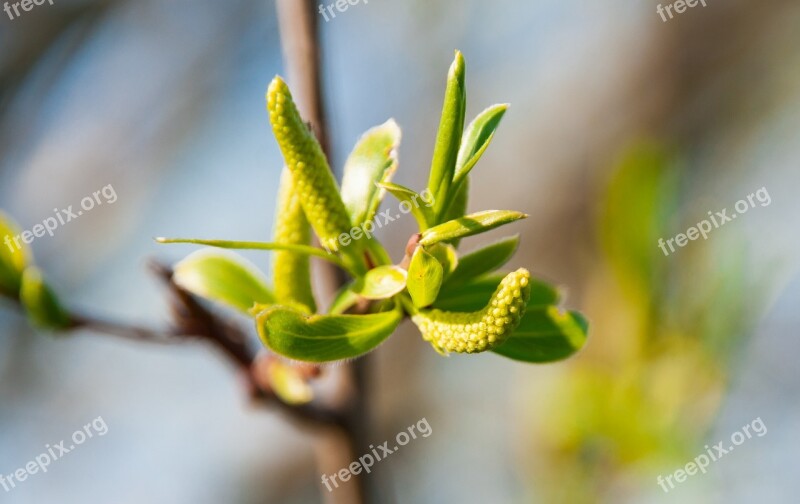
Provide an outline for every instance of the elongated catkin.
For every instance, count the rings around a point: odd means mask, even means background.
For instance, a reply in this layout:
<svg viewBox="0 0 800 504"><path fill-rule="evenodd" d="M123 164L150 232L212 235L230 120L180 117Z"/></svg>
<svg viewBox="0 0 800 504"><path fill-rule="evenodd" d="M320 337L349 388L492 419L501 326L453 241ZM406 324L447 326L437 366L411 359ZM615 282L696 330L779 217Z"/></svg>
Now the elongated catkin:
<svg viewBox="0 0 800 504"><path fill-rule="evenodd" d="M419 328L424 339L432 344L435 349L441 353L455 352L460 353L476 353L490 350L506 341L524 314L530 294L530 273L522 268L507 275L500 283L486 307L478 311L469 313L447 312L435 309L418 313L411 318Z"/></svg>
<svg viewBox="0 0 800 504"><path fill-rule="evenodd" d="M279 304L298 305L310 314L316 312L316 306L311 286L310 261L307 255L291 251L275 251L273 258L273 276L276 296ZM274 242L284 244L309 245L311 241L310 227L302 208L299 197L293 189L293 177L288 168L284 168L280 179L274 236Z"/></svg>

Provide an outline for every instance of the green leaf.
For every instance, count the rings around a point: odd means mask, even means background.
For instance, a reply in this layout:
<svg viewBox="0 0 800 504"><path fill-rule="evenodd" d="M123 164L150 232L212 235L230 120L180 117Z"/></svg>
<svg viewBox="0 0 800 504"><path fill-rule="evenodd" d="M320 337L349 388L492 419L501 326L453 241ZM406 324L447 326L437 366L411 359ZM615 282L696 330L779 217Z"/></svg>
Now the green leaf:
<svg viewBox="0 0 800 504"><path fill-rule="evenodd" d="M15 243L14 239L20 235L20 231L17 225L8 215L0 211L0 238L3 242L0 246L0 293L5 293L16 298L19 293L23 271L28 263L30 256L30 252L26 244L20 238Z"/></svg>
<svg viewBox="0 0 800 504"><path fill-rule="evenodd" d="M443 241L448 241L478 234L527 217L527 215L517 211L499 210L490 210L472 214L440 224L422 232L420 244L429 245Z"/></svg>
<svg viewBox="0 0 800 504"><path fill-rule="evenodd" d="M442 265L444 277L446 280L455 270L459 263L458 256L455 247L446 243L438 243L426 248L426 251L432 255Z"/></svg>
<svg viewBox="0 0 800 504"><path fill-rule="evenodd" d="M414 306L418 308L427 306L433 303L436 299L442 283L444 273L442 265L434 256L429 254L422 246L418 246L415 250L412 256L408 272L408 290L413 302Z"/></svg>
<svg viewBox="0 0 800 504"><path fill-rule="evenodd" d="M397 266L379 266L367 272L360 284L354 291L363 297L372 300L385 299L389 298L405 289L406 285L407 272L403 269Z"/></svg>
<svg viewBox="0 0 800 504"><path fill-rule="evenodd" d="M454 179L454 186L464 179L480 158L488 147L503 116L508 108L509 104L497 104L489 107L480 113L469 125L465 131L457 157Z"/></svg>
<svg viewBox="0 0 800 504"><path fill-rule="evenodd" d="M504 274L492 274L461 284L446 283L441 289L433 308L453 312L469 312L483 308L489 301L492 295L504 277ZM556 288L540 280L530 279L531 291L528 303L528 308L557 304L560 297Z"/></svg>
<svg viewBox="0 0 800 504"><path fill-rule="evenodd" d="M470 180L467 176L453 192L452 201L449 205L442 220L444 222L450 221L465 216L468 208ZM448 242L453 245L453 247L458 248L461 239L455 239Z"/></svg>
<svg viewBox="0 0 800 504"><path fill-rule="evenodd" d="M500 104L489 107L479 114L470 124L463 135L458 154L452 186L447 196L447 200L444 204L444 216L442 221L451 220L463 216L466 212L468 197L469 180L468 174L487 149L502 118L508 108L508 104Z"/></svg>
<svg viewBox="0 0 800 504"><path fill-rule="evenodd" d="M27 313L29 320L39 328L54 330L61 330L69 328L72 324L71 318L67 311L63 308L52 289L47 285L40 270L33 265L24 270L21 282L20 300Z"/></svg>
<svg viewBox="0 0 800 504"><path fill-rule="evenodd" d="M513 256L517 249L519 244L519 235L515 235L484 247L465 255L459 259L458 266L450 277L447 279L446 284L451 285L463 284L486 273L493 271L501 267Z"/></svg>
<svg viewBox="0 0 800 504"><path fill-rule="evenodd" d="M463 131L466 105L465 72L465 62L461 52L456 51L454 60L449 69L441 118L434 150L428 187L435 197L434 213L439 217L448 195L455 171L457 157Z"/></svg>
<svg viewBox="0 0 800 504"><path fill-rule="evenodd" d="M345 163L341 192L342 198L349 213L353 225L358 226L369 221L374 218L384 194L384 190L375 184L383 182L389 182L397 167L398 162L397 151L401 137L400 129L392 118L386 122L367 131L359 140Z"/></svg>
<svg viewBox="0 0 800 504"><path fill-rule="evenodd" d="M256 319L257 328L262 341L271 350L286 357L302 361L317 362L327 362L357 357L372 350L393 333L402 319L402 312L398 310L366 315L317 315L307 316L290 308L275 306L259 314Z"/></svg>
<svg viewBox="0 0 800 504"><path fill-rule="evenodd" d="M204 245L223 249L246 250L267 250L272 251L285 250L316 257L326 260L350 272L353 276L357 276L338 256L331 252L327 252L322 249L305 245L278 243L208 239L178 238L169 238L159 237L154 240L161 244L189 244Z"/></svg>
<svg viewBox="0 0 800 504"><path fill-rule="evenodd" d="M229 306L247 314L255 304L275 304L275 297L268 287L264 278L254 265L237 254L204 249L191 254L174 267L173 281L179 286L195 295Z"/></svg>
<svg viewBox="0 0 800 504"><path fill-rule="evenodd" d="M563 312L554 306L546 306L527 310L520 323L506 342L492 350L496 353L512 359L526 362L541 363L556 361L569 357L582 348L587 341L588 333L588 323L578 312Z"/></svg>
<svg viewBox="0 0 800 504"><path fill-rule="evenodd" d="M433 203L431 191L427 190L429 196L426 199L425 192L419 194L412 190L398 184L390 183L380 183L379 186L387 190L402 203L406 203L412 214L418 222L420 231L424 231L433 225L435 220L432 209Z"/></svg>
<svg viewBox="0 0 800 504"><path fill-rule="evenodd" d="M461 182L452 192L452 200L447 209L443 221L444 222L462 217L466 214L469 196L469 177L465 177Z"/></svg>

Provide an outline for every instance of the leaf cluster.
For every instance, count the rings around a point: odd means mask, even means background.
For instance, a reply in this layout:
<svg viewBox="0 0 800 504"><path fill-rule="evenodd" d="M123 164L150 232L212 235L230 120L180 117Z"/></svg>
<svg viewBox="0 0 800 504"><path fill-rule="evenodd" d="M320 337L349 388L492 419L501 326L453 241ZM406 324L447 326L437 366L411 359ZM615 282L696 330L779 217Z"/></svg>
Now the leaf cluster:
<svg viewBox="0 0 800 504"><path fill-rule="evenodd" d="M230 251L206 249L195 252L175 266L175 283L196 295L226 305L252 318L263 343L277 354L300 361L326 362L359 357L375 348L393 333L404 318L409 317L438 351L474 353L485 350L524 362L548 362L566 358L581 348L587 339L587 322L579 313L560 310L558 290L520 269L507 275L496 272L509 261L519 246L518 234L464 254L457 249L461 240L523 219L527 215L513 210L488 210L467 214L469 175L491 142L509 105L499 104L484 109L464 128L466 107L465 61L458 51L448 73L443 106L427 187L421 192L391 182L397 167L401 132L392 119L367 131L357 142L345 164L341 184L336 180L314 134L299 115L287 84L277 76L267 91L267 107L273 131L284 158L275 237L270 243L195 239L158 239L163 243L193 243L219 248L275 251L272 284L254 265ZM390 193L413 214L419 230L410 240L404 260L395 265L379 240L369 231L385 195ZM325 313L318 312L308 267L310 256L327 260L351 276ZM311 245L311 230L325 248Z"/></svg>

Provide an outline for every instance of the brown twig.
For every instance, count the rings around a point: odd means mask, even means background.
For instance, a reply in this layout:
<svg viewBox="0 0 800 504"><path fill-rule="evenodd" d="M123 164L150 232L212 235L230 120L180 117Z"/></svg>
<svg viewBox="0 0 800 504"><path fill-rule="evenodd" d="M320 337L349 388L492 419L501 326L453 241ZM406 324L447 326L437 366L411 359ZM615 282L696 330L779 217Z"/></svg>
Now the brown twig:
<svg viewBox="0 0 800 504"><path fill-rule="evenodd" d="M149 267L160 278L171 294L174 324L174 328L159 331L82 315L73 317L73 322L69 330L73 331L82 330L117 336L134 341L161 344L187 343L192 341L209 343L237 368L246 379L250 397L257 404L274 405L294 420L305 426L331 426L343 429L346 423L344 415L337 411L317 404L293 405L287 403L274 393L269 383L258 374L260 360L271 356L259 351L248 343L248 337L239 327L221 319L207 308L196 298L173 282L171 268L154 262ZM315 369L303 369L309 379L318 375Z"/></svg>

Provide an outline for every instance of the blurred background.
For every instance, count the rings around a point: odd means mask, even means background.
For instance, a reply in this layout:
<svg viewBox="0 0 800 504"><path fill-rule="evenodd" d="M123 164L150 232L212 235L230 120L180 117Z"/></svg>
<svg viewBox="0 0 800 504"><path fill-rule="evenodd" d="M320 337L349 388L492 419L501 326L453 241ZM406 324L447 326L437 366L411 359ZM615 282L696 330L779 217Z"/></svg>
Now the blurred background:
<svg viewBox="0 0 800 504"><path fill-rule="evenodd" d="M800 4L789 0L707 2L663 23L655 1L369 0L320 22L325 96L337 170L361 133L393 116L404 131L396 182L421 190L427 179L448 64L456 47L467 57L468 120L491 103L512 103L497 136L474 172L470 209L511 208L531 215L514 229L522 234L522 247L509 267L526 266L536 275L563 287L567 307L584 312L592 324L587 348L569 361L543 366L520 364L495 355L442 359L408 325L375 352L370 376L371 436L377 445L425 416L433 431L379 464L372 476L390 503L795 502L800 482L794 475L800 439L799 311L800 175ZM257 240L269 239L281 160L265 113L264 92L273 75L283 72L274 3L270 1L55 0L12 19L0 12L0 205L26 229L111 183L118 197L32 243L37 260L71 307L158 328L168 320L163 290L146 270L147 258L176 262L193 247L155 245L152 236L186 236ZM249 406L240 384L225 362L203 346L147 346L89 334L58 338L33 331L10 304L0 304L0 474L8 474L101 415L110 429L9 492L0 492L0 503L322 503L313 439L268 411ZM666 257L656 244L765 187L772 201ZM768 429L667 494L656 482L758 417ZM380 233L396 261L415 224L409 215ZM504 233L463 242L465 251ZM244 254L267 270L268 254Z"/></svg>

